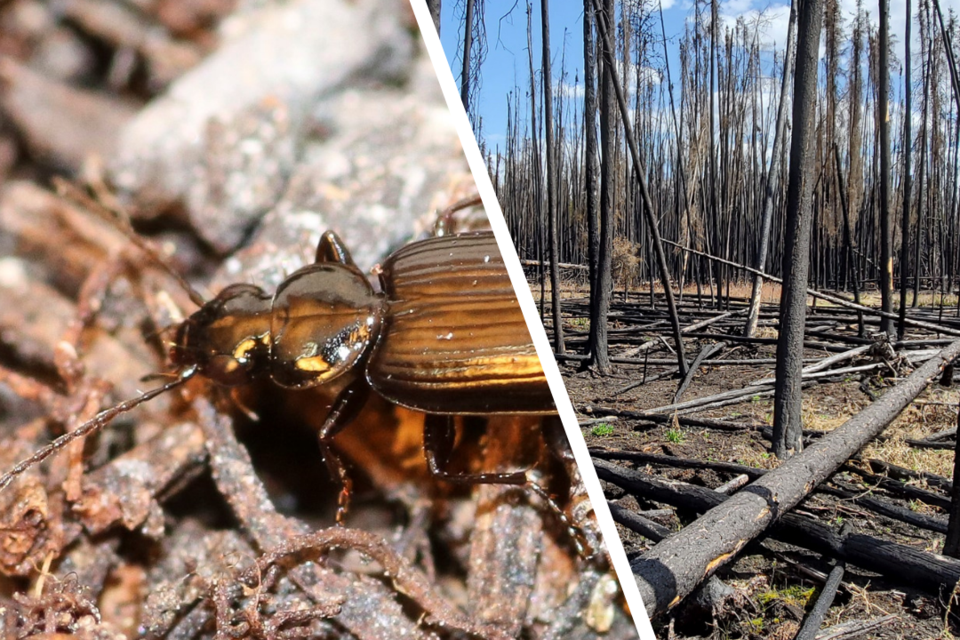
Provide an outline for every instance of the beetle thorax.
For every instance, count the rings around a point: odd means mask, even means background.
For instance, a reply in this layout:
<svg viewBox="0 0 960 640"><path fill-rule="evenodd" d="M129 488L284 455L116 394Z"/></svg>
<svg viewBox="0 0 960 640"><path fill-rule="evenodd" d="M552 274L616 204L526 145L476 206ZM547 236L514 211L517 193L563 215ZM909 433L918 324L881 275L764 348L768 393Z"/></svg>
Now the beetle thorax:
<svg viewBox="0 0 960 640"><path fill-rule="evenodd" d="M383 306L382 300L361 272L351 265L336 263L318 263L302 268L287 278L280 286L273 300L271 330L271 375L278 384L294 388L300 388L319 385L349 373L362 374L366 357L379 335Z"/></svg>

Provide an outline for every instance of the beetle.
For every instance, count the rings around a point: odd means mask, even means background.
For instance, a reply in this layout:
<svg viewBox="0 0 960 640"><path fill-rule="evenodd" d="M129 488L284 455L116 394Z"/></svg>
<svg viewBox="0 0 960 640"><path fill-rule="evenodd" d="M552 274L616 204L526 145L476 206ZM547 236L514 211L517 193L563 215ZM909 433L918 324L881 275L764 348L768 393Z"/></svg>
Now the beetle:
<svg viewBox="0 0 960 640"><path fill-rule="evenodd" d="M75 440L96 432L116 416L199 375L223 387L235 387L267 376L280 386L296 390L329 384L339 391L319 431L319 444L332 477L341 483L337 521L343 522L352 485L343 462L331 446L332 438L354 420L371 390L393 403L447 419L424 421L424 451L430 473L452 482L528 485L570 527L562 511L526 471L467 474L449 473L444 467L454 442L453 415L556 414L554 403L493 233L488 231L436 237L408 244L389 256L379 269L380 291L376 291L353 261L345 244L332 230L322 234L314 262L287 276L272 295L253 285L236 283L208 302L188 288L200 308L178 326L169 357L176 368L174 380L106 410L87 423L53 441L0 477L0 491L21 473ZM141 248L147 245L129 229L123 229Z"/></svg>

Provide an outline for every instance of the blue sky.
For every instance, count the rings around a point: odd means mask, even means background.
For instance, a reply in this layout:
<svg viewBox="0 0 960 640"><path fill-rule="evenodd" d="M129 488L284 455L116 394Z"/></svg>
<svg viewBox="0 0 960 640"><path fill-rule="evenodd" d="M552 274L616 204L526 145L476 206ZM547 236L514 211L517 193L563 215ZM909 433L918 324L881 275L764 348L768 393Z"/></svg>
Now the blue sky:
<svg viewBox="0 0 960 640"><path fill-rule="evenodd" d="M491 147L504 140L506 129L507 105L506 96L517 84L524 92L529 85L526 34L526 0L486 0L486 23L488 50L482 69L483 80L479 96L479 112L483 120L483 136ZM560 86L560 62L565 50L567 82L572 87L575 75L582 77L582 2L578 0L551 0L550 5L551 43L555 92ZM770 0L720 0L720 16L725 23L732 23L739 15L752 19L761 16L761 31L765 46L782 50L786 34L789 4ZM692 2L688 0L662 0L664 23L670 55L670 69L676 87L679 73L677 45L682 35L685 21L692 13ZM459 32L463 0L443 0L440 35L448 60L454 69L454 76L459 84L460 64L457 58L460 38ZM896 56L902 60L905 20L905 0L890 0L891 29ZM534 64L539 72L540 45L540 3L533 0L533 34ZM856 0L840 0L841 13L846 23L855 14ZM960 0L940 0L945 14L950 9L960 12ZM876 23L877 0L864 0L863 5ZM918 0L913 0L913 12L917 10ZM916 38L917 27L915 20L913 30ZM898 69L891 67L891 71L895 76Z"/></svg>
<svg viewBox="0 0 960 640"><path fill-rule="evenodd" d="M529 87L529 62L527 56L526 0L486 0L486 28L488 39L487 56L482 68L483 79L479 97L479 112L483 118L484 137L492 145L504 138L507 117L506 96L517 84L525 94ZM575 0L554 0L550 4L551 48L553 53L554 91L560 88L560 64L565 52L567 83L572 86L577 76L582 83L583 38L583 2ZM447 58L454 70L454 78L460 83L460 63L458 57L462 13L461 0L443 0L441 24L441 38ZM681 32L688 10L675 5L673 0L664 0L664 17L668 38ZM539 1L533 1L533 34L534 64L538 72L540 67L541 38ZM671 72L675 74L678 62L671 59Z"/></svg>

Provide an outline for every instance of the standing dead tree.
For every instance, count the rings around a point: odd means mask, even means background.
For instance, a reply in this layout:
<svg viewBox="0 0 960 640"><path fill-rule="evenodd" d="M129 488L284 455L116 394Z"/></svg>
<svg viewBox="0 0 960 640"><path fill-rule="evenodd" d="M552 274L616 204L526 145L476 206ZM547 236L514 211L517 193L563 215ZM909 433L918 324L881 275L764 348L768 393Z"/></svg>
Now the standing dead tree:
<svg viewBox="0 0 960 640"><path fill-rule="evenodd" d="M879 134L880 174L879 184L880 250L880 279L881 309L889 314L892 310L893 264L890 201L891 170L890 163L889 80L889 0L879 0L879 76L877 106ZM886 318L881 323L881 330L892 336L894 331L893 322Z"/></svg>
<svg viewBox="0 0 960 640"><path fill-rule="evenodd" d="M598 175L597 104L596 72L597 68L595 34L595 14L593 0L584 0L583 34L584 38L584 84L585 88L583 121L584 133L584 144L585 214L587 219L589 280L591 292L598 286L600 232L598 215L599 211ZM591 293L590 336L587 346L598 369L605 371L611 369L606 347L606 327L604 322L602 327L593 325L595 299Z"/></svg>
<svg viewBox="0 0 960 640"><path fill-rule="evenodd" d="M614 54L606 51L610 43L598 42L599 48L605 51L601 71L599 105L601 157L600 174L600 203L598 232L597 277L591 289L591 343L594 365L602 375L610 372L607 338L607 322L612 292L612 266L615 183L614 159L616 155L616 121L613 114L615 108L613 64ZM599 34L601 21L606 19L608 25L614 15L614 0L604 0L602 4L594 0L594 24Z"/></svg>
<svg viewBox="0 0 960 640"><path fill-rule="evenodd" d="M624 126L624 132L633 160L634 173L641 191L643 202L643 209L656 256L672 326L680 376L685 376L687 368L684 351L682 335L671 285L671 278L658 228L658 224L644 173L645 169L639 153L629 120L629 112L624 97L621 85L616 81L615 64L606 15L599 14L597 24L608 68L611 75Z"/></svg>
<svg viewBox="0 0 960 640"><path fill-rule="evenodd" d="M759 246L755 263L755 268L760 271L764 270L767 259L773 216L773 205L777 183L780 179L782 147L784 142L786 123L786 108L789 101L789 82L792 71L795 49L795 38L797 15L796 2L791 2L783 73L770 167L767 173L761 217L761 229L759 235ZM755 275L753 279L753 285L747 322L744 329L744 336L752 337L756 329L759 315L763 282L762 277Z"/></svg>
<svg viewBox="0 0 960 640"><path fill-rule="evenodd" d="M542 52L542 65L545 142L546 146L548 241L548 253L550 264L551 305L555 351L560 354L564 353L563 327L561 317L559 281L559 253L557 195L557 152L554 133L552 80L550 50L549 0L541 0Z"/></svg>
<svg viewBox="0 0 960 640"><path fill-rule="evenodd" d="M794 131L792 141L786 219L786 235L782 269L785 279L781 297L780 332L777 347L776 387L774 405L773 451L780 459L788 457L802 448L801 385L804 330L806 314L806 286L808 281L812 198L814 184L812 143L815 136L817 61L823 12L822 0L805 0L799 11L798 50L793 113Z"/></svg>

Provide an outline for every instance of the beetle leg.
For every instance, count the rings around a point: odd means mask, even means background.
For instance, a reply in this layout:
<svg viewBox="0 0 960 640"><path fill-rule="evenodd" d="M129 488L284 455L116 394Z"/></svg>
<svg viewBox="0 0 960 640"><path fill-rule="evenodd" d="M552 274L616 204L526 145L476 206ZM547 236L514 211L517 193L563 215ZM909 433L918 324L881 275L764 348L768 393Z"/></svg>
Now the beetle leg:
<svg viewBox="0 0 960 640"><path fill-rule="evenodd" d="M342 240L335 232L328 230L321 237L317 249L315 262L319 263L328 262L334 262L355 267L356 266L346 246Z"/></svg>
<svg viewBox="0 0 960 640"><path fill-rule="evenodd" d="M522 486L539 497L560 521L576 545L579 555L588 560L594 560L601 557L602 549L598 543L592 540L577 527L554 499L536 481L536 473L532 470L501 473L451 473L445 469L453 448L455 437L455 424L452 416L428 415L424 423L424 453L431 475L449 482L465 484L502 484Z"/></svg>
<svg viewBox="0 0 960 640"><path fill-rule="evenodd" d="M319 431L318 439L323 457L333 480L340 483L336 521L338 525L342 525L349 507L352 483L342 459L332 446L332 440L339 432L352 423L365 404L369 393L369 386L364 378L359 378L342 390L335 400L331 409Z"/></svg>
<svg viewBox="0 0 960 640"><path fill-rule="evenodd" d="M453 416L428 415L425 420L424 427L424 453L431 475L446 481L463 484L499 484L522 485L528 484L527 471L497 473L479 473L475 474L450 472L446 468L453 446L456 434Z"/></svg>

